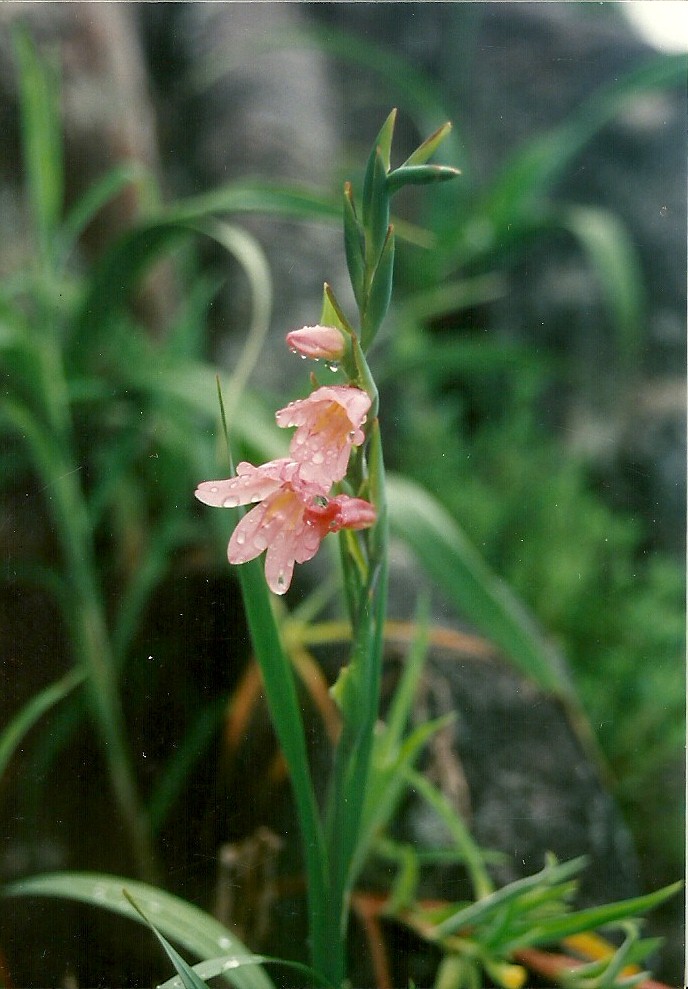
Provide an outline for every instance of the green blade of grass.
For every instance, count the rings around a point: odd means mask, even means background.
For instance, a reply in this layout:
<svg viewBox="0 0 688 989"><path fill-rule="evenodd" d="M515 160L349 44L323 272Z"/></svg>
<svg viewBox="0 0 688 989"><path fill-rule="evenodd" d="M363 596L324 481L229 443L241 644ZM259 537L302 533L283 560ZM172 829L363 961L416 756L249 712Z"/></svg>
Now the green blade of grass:
<svg viewBox="0 0 688 989"><path fill-rule="evenodd" d="M21 26L13 32L14 51L19 65L19 76L22 134L22 143L30 202L34 212L41 259L45 265L50 265L55 235L63 205L63 172L62 139L58 101L59 97L58 71L55 63L40 59L27 32Z"/></svg>
<svg viewBox="0 0 688 989"><path fill-rule="evenodd" d="M122 893L126 899L152 931L175 968L184 989L208 989L207 985L203 980L188 964L149 919L125 888Z"/></svg>
<svg viewBox="0 0 688 989"><path fill-rule="evenodd" d="M684 55L663 55L652 59L634 71L595 92L562 124L543 135L530 140L513 155L476 206L475 214L483 227L489 226L492 232L488 242L480 246L480 251L499 242L505 233L512 239L520 227L527 226L531 220L533 204L544 197L589 141L604 126L635 96L660 89L684 84L687 60ZM467 246L467 227L458 225L452 245L456 248L462 243Z"/></svg>
<svg viewBox="0 0 688 989"><path fill-rule="evenodd" d="M107 203L119 194L128 186L134 184L141 186L150 181L150 175L141 163L133 161L127 161L113 167L101 178L81 197L64 218L59 234L62 255L66 256L73 248L77 240L94 217Z"/></svg>
<svg viewBox="0 0 688 989"><path fill-rule="evenodd" d="M125 878L108 875L75 872L50 874L27 878L4 887L3 896L40 896L61 897L108 909L143 924L144 920L122 893L125 888L142 908L155 917L156 925L163 934L190 952L202 958L230 952L243 956L252 954L238 938L212 917L193 905L160 889ZM273 983L264 971L258 968L248 968L236 972L233 980L238 989L274 989Z"/></svg>
<svg viewBox="0 0 688 989"><path fill-rule="evenodd" d="M643 275L636 250L626 230L613 214L596 208L576 206L557 211L560 224L574 236L589 259L592 274L599 284L606 305L616 325L618 361L628 376L639 367L644 330L642 326L643 306Z"/></svg>
<svg viewBox="0 0 688 989"><path fill-rule="evenodd" d="M260 560L255 559L242 564L237 569L247 621L255 654L260 666L264 688L273 726L288 767L300 825L308 880L309 929L313 967L326 977L337 948L328 942L327 931L329 874L325 844L309 767L304 725L291 666L282 646Z"/></svg>
<svg viewBox="0 0 688 989"><path fill-rule="evenodd" d="M394 534L407 543L432 578L465 618L472 622L494 642L520 670L542 687L557 696L570 698L571 692L563 671L559 669L556 657L543 640L532 622L508 588L492 573L458 526L434 497L411 481L395 477L388 480L388 494L391 526Z"/></svg>
<svg viewBox="0 0 688 989"><path fill-rule="evenodd" d="M24 706L5 729L0 734L0 778L2 777L13 755L16 751L24 738L35 724L54 706L84 681L85 677L85 671L76 669L38 693Z"/></svg>
<svg viewBox="0 0 688 989"><path fill-rule="evenodd" d="M264 965L276 965L298 973L306 977L309 984L313 982L329 989L335 989L332 983L323 978L311 967L301 963L264 955L250 954L243 956L231 954L205 961L193 966L192 971L205 981L234 971L247 966ZM156 989L185 989L181 977L175 977L162 984Z"/></svg>
<svg viewBox="0 0 688 989"><path fill-rule="evenodd" d="M440 940L463 929L468 929L484 921L505 905L520 899L523 895L546 886L552 887L566 882L569 878L578 874L584 866L586 860L582 857L564 863L548 862L541 871L517 880L452 913L437 924L434 933L435 938Z"/></svg>
<svg viewBox="0 0 688 989"><path fill-rule="evenodd" d="M650 893L626 900L610 903L573 912L569 914L542 921L517 938L509 947L513 950L520 947L547 944L586 931L590 931L617 924L624 920L642 916L680 892L684 884L680 881Z"/></svg>

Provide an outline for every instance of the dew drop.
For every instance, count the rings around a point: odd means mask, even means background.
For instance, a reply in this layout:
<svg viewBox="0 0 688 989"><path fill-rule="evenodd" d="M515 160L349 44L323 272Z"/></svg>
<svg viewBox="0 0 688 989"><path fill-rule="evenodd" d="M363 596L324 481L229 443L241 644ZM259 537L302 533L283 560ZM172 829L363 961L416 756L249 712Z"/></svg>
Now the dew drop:
<svg viewBox="0 0 688 989"><path fill-rule="evenodd" d="M283 572L281 570L277 577L277 586L280 587L284 587L286 582L285 576Z"/></svg>
<svg viewBox="0 0 688 989"><path fill-rule="evenodd" d="M256 549L260 551L264 550L267 546L267 541L264 536L260 534L256 534L253 538L253 545Z"/></svg>
<svg viewBox="0 0 688 989"><path fill-rule="evenodd" d="M232 947L232 943L229 939L225 937L221 937L218 943L219 947L223 950L228 950Z"/></svg>
<svg viewBox="0 0 688 989"><path fill-rule="evenodd" d="M223 503L223 507L229 508L233 508L238 507L239 503L238 497L231 495L224 499Z"/></svg>
<svg viewBox="0 0 688 989"><path fill-rule="evenodd" d="M245 543L246 537L244 532L242 531L241 531L237 533L236 540L237 544L242 545Z"/></svg>
<svg viewBox="0 0 688 989"><path fill-rule="evenodd" d="M322 464L324 461L324 457L323 452L317 451L312 455L312 463L318 465Z"/></svg>
<svg viewBox="0 0 688 989"><path fill-rule="evenodd" d="M217 493L218 489L218 485L214 485L210 488L210 492L213 494Z"/></svg>
<svg viewBox="0 0 688 989"><path fill-rule="evenodd" d="M293 354L297 354L298 352L296 348L292 347L291 346L290 351Z"/></svg>
<svg viewBox="0 0 688 989"><path fill-rule="evenodd" d="M302 360L306 360L307 359L307 355L305 354L301 354L300 356Z"/></svg>
<svg viewBox="0 0 688 989"><path fill-rule="evenodd" d="M328 363L328 368L332 373L336 373L339 369L339 365L335 363L330 363L329 365Z"/></svg>

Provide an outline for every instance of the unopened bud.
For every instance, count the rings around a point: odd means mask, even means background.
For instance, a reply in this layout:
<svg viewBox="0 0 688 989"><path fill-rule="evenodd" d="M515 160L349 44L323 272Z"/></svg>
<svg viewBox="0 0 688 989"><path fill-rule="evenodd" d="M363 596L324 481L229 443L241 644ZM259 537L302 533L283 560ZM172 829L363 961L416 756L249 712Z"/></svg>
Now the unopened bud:
<svg viewBox="0 0 688 989"><path fill-rule="evenodd" d="M335 327L317 325L315 326L307 326L297 330L289 332L286 337L287 345L294 351L306 358L336 362L341 359L345 351L345 338L341 331Z"/></svg>

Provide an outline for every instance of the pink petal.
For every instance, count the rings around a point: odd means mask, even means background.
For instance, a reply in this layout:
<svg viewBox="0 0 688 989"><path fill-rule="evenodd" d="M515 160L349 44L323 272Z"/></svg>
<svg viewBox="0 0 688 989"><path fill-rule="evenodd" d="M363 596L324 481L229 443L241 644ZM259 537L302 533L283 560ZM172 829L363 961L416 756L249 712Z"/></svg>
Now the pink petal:
<svg viewBox="0 0 688 989"><path fill-rule="evenodd" d="M335 362L343 356L345 347L345 342L342 332L334 327L318 325L314 326L307 326L297 330L289 332L286 337L287 345L294 351L302 355L316 360L323 359Z"/></svg>
<svg viewBox="0 0 688 989"><path fill-rule="evenodd" d="M325 386L316 390L307 398L293 403L276 413L277 424L282 427L297 427L290 445L290 452L293 458L301 464L300 475L303 481L320 485L327 491L332 484L345 476L352 447L363 443L364 435L361 428L371 404L370 398L362 389L346 386Z"/></svg>
<svg viewBox="0 0 688 989"><path fill-rule="evenodd" d="M247 462L238 463L236 476L227 480L207 481L200 483L195 492L196 498L203 503L215 507L232 508L263 500L298 472L298 465L292 460L285 458L269 462L259 467L255 467Z"/></svg>
<svg viewBox="0 0 688 989"><path fill-rule="evenodd" d="M239 522L230 540L228 551L229 562L234 564L243 563L254 558L267 549L265 571L268 585L273 592L280 595L285 593L291 583L295 561L301 563L312 558L317 551L322 537L317 530L305 521L306 502L302 495L285 485L253 509Z"/></svg>

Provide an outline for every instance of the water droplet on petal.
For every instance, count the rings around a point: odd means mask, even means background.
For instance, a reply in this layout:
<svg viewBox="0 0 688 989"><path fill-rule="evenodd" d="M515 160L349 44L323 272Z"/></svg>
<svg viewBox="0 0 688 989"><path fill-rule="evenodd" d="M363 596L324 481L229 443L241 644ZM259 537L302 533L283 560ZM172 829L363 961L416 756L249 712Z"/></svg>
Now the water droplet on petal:
<svg viewBox="0 0 688 989"><path fill-rule="evenodd" d="M230 508L234 508L239 506L239 497L232 495L230 495L223 500L223 507Z"/></svg>
<svg viewBox="0 0 688 989"><path fill-rule="evenodd" d="M218 489L218 485L214 485L210 488L210 492L213 494L217 493Z"/></svg>
<svg viewBox="0 0 688 989"><path fill-rule="evenodd" d="M325 458L322 452L316 451L312 456L312 460L313 464L319 465L323 463Z"/></svg>
<svg viewBox="0 0 688 989"><path fill-rule="evenodd" d="M277 577L277 586L280 587L284 587L286 582L286 578L285 577L284 572L280 571Z"/></svg>
<svg viewBox="0 0 688 989"><path fill-rule="evenodd" d="M236 540L237 544L242 545L245 543L246 539L245 532L241 531L237 533Z"/></svg>
<svg viewBox="0 0 688 989"><path fill-rule="evenodd" d="M260 551L264 550L267 546L267 541L263 535L258 532L253 538L253 544L256 549Z"/></svg>

